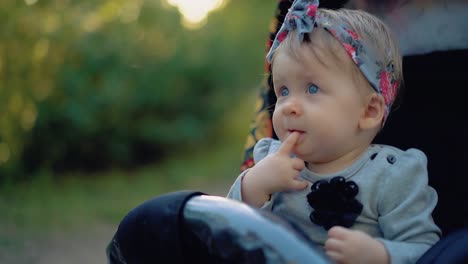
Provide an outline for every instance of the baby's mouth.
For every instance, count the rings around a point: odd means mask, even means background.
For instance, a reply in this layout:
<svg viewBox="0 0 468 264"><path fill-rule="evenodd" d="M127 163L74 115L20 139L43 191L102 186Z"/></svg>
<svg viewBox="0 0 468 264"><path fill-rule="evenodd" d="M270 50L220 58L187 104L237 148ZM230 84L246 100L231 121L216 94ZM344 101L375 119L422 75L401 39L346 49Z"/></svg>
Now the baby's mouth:
<svg viewBox="0 0 468 264"><path fill-rule="evenodd" d="M288 129L287 131L290 133L297 132L301 134L305 133L305 131L293 129Z"/></svg>

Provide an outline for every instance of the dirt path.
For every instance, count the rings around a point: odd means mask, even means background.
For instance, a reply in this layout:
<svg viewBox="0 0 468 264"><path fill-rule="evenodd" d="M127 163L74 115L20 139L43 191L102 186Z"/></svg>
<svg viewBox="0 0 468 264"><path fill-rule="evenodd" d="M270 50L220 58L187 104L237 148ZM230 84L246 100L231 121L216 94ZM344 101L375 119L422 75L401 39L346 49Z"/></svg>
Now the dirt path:
<svg viewBox="0 0 468 264"><path fill-rule="evenodd" d="M88 263L106 263L105 249L110 240L117 229L117 225L109 225L100 225L82 232L66 233L59 233L50 238L45 247L37 257L35 263L40 264L65 263L69 264Z"/></svg>
<svg viewBox="0 0 468 264"><path fill-rule="evenodd" d="M0 263L11 264L61 264L106 263L105 249L110 239L118 226L109 224L100 224L81 231L57 231L46 236L38 237L27 237L22 239L12 238L8 241L22 241L15 244L15 242L6 245L0 245Z"/></svg>
<svg viewBox="0 0 468 264"><path fill-rule="evenodd" d="M0 230L0 263L11 264L98 264L107 263L105 249L118 227L118 224L101 224L79 231L57 231L46 236L30 238L31 237L19 238L14 237L19 232L12 231ZM214 195L224 196L227 191L227 184L222 182L214 182L208 187L193 185L190 189L202 191ZM10 241L6 245L4 241ZM16 245L14 241L18 241Z"/></svg>

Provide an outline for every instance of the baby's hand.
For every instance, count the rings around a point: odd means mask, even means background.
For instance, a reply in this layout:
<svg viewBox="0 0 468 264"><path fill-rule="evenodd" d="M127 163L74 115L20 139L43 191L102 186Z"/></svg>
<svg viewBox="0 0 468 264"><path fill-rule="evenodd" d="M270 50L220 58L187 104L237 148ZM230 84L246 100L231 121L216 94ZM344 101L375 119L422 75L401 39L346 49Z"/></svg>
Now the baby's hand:
<svg viewBox="0 0 468 264"><path fill-rule="evenodd" d="M383 244L379 241L371 237L364 232L351 230L343 227L335 226L328 231L328 238L325 244L325 250L327 255L334 261L339 264L352 264L356 263L363 264L367 263L378 264L380 263L385 264L390 263L390 258Z"/></svg>
<svg viewBox="0 0 468 264"><path fill-rule="evenodd" d="M255 206L261 206L264 202L268 200L269 196L274 193L279 191L300 190L306 188L308 185L306 181L302 181L298 179L300 173L305 167L304 161L300 159L291 157L291 154L300 136L299 132L293 132L284 141L277 152L274 153L267 156L259 162L244 176L242 184L242 192L243 200L248 203Z"/></svg>

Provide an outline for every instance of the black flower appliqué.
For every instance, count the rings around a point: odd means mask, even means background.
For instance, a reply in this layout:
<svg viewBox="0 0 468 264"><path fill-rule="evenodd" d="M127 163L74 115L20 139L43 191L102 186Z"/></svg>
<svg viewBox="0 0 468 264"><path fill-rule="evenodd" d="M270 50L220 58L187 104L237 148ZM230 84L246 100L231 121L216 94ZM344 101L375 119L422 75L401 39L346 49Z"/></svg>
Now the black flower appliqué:
<svg viewBox="0 0 468 264"><path fill-rule="evenodd" d="M357 184L353 181L346 181L344 177L338 176L333 178L329 182L326 180L321 180L314 183L311 187L311 191L307 196L307 200L310 206L314 209L309 217L312 222L323 227L327 230L336 225L347 227L351 227L356 219L362 211L363 206L355 197L359 191Z"/></svg>

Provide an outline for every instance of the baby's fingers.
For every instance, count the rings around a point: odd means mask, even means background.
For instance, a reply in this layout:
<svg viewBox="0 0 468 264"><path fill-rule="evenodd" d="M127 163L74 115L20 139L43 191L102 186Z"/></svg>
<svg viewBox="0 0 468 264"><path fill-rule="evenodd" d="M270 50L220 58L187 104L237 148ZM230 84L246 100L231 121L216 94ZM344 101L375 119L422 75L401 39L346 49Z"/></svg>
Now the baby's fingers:
<svg viewBox="0 0 468 264"><path fill-rule="evenodd" d="M279 154L289 156L292 152L293 154L293 150L300 137L300 133L296 132L292 132L294 133L289 134L287 138L283 141L278 151Z"/></svg>
<svg viewBox="0 0 468 264"><path fill-rule="evenodd" d="M300 190L304 189L308 187L308 185L307 181L304 181L295 179L291 181L289 186L290 190Z"/></svg>
<svg viewBox="0 0 468 264"><path fill-rule="evenodd" d="M342 241L338 239L331 238L327 239L324 245L325 250L328 251L340 252L344 246L343 241Z"/></svg>
<svg viewBox="0 0 468 264"><path fill-rule="evenodd" d="M293 158L292 161L292 165L293 169L298 170L296 171L301 171L305 168L305 164L304 161L298 158Z"/></svg>
<svg viewBox="0 0 468 264"><path fill-rule="evenodd" d="M325 252L334 262L339 263L343 263L344 261L344 256L342 252L343 244L343 242L337 239L328 239L325 244L324 246L325 250Z"/></svg>
<svg viewBox="0 0 468 264"><path fill-rule="evenodd" d="M341 253L334 251L326 251L326 255L331 259L332 259L334 263L341 264L345 263L345 259L343 255Z"/></svg>

